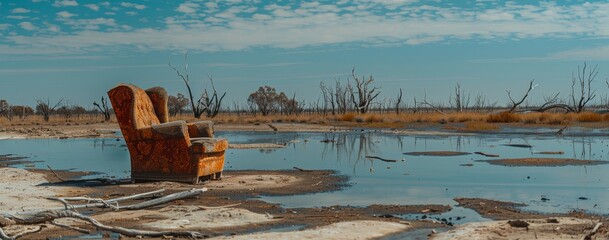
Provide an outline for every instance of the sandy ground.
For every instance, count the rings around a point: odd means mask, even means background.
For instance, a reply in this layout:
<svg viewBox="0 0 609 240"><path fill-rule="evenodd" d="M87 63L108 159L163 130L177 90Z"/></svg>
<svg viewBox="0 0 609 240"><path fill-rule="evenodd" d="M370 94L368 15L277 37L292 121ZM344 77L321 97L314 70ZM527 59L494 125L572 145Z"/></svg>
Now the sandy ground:
<svg viewBox="0 0 609 240"><path fill-rule="evenodd" d="M59 207L63 205L55 201L51 201L44 198L67 194L77 194L82 191L78 189L63 187L35 186L41 183L46 183L47 181L44 174L36 173L21 169L11 168L0 168L0 211L13 213L30 210L53 207Z"/></svg>
<svg viewBox="0 0 609 240"><path fill-rule="evenodd" d="M377 238L398 232L407 230L411 226L400 223L376 221L346 221L306 230L282 232L273 232L249 234L237 236L213 238L216 239L370 239Z"/></svg>
<svg viewBox="0 0 609 240"><path fill-rule="evenodd" d="M414 228L441 225L423 222L406 223L390 214L419 213L433 209L439 213L448 211L451 207L432 205L374 205L367 207L336 206L324 208L309 208L287 209L252 198L260 195L288 195L337 190L341 189L347 179L335 174L331 171L226 171L222 180L210 181L196 187L204 187L210 189L198 197L180 200L168 204L141 210L113 212L109 209L94 209L93 217L104 224L150 230L189 230L207 233L209 238L231 235L235 238L246 239L291 239L296 238L371 239ZM11 204L2 206L1 211L26 209L30 210L61 206L40 197L59 196L83 196L87 195L105 198L114 198L164 188L167 194L192 188L190 184L167 182L158 182L92 187L33 187L34 183L47 182L45 178L58 181L49 171L38 170L39 174L12 168L0 168L1 175L6 183L2 190L2 202ZM73 231L48 225L43 231L27 236L33 239L79 234ZM61 219L61 223L73 225L94 230L89 225L77 220ZM273 233L272 229L285 227L283 226L300 226L298 231ZM3 227L10 235L25 230ZM36 201L13 201L14 198L36 199ZM257 231L268 232L247 235Z"/></svg>

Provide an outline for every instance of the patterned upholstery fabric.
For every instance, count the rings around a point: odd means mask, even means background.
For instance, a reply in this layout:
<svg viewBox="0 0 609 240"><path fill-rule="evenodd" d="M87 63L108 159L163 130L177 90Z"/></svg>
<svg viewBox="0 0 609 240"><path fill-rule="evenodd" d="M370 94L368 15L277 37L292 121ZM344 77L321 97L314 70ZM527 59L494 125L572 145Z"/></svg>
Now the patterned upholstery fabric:
<svg viewBox="0 0 609 240"><path fill-rule="evenodd" d="M213 124L209 121L204 121L193 123L187 123L183 121L168 122L167 105L167 95L164 89L159 87L152 88L145 91L133 85L121 84L112 89L108 93L118 122L130 153L131 161L131 176L133 181L154 181L158 180L190 182L197 183L203 177L214 179L221 178L224 162L224 153L228 146L228 142L224 139L218 138L213 138ZM197 139L191 142L191 136Z"/></svg>

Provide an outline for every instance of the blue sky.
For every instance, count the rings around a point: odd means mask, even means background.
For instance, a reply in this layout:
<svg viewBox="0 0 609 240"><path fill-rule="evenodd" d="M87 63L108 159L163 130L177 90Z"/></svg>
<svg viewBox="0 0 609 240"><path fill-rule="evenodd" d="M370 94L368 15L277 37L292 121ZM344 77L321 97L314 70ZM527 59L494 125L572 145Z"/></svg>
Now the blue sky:
<svg viewBox="0 0 609 240"><path fill-rule="evenodd" d="M533 103L558 92L565 99L570 91L571 73L584 61L599 65L600 73L595 84L600 98L609 92L604 82L609 75L609 1L563 1L557 2L472 0L468 1L366 0L338 1L254 1L242 0L208 1L144 1L26 0L0 0L0 99L6 99L13 104L35 105L36 99L64 99L88 107L118 82L132 83L143 87L164 86L172 95L187 90L167 63L182 67L184 51L189 50L190 73L193 87L198 90L208 85L207 74L213 76L217 89L227 92L227 103L237 100L244 103L248 95L264 84L311 101L320 97L319 82L332 83L336 77L345 80L354 66L358 74L373 75L381 89L381 98L393 98L401 87L407 99L427 97L437 102L446 102L456 82L473 95L481 93L502 105L508 101L504 90L511 89L516 94L524 90L531 78L541 85L532 92Z"/></svg>

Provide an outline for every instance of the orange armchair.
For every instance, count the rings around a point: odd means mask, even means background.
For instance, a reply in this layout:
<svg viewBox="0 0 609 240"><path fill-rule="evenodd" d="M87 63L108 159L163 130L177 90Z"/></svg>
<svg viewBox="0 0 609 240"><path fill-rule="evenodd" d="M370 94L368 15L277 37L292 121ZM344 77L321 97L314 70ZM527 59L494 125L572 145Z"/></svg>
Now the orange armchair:
<svg viewBox="0 0 609 240"><path fill-rule="evenodd" d="M172 181L197 183L205 179L220 179L223 170L225 150L228 146L227 139L213 138L213 123L209 121L203 121L192 123L181 121L168 122L167 101L167 93L163 88L159 87L152 88L145 91L133 85L125 84L120 84L109 91L108 94L131 157L131 178L133 182L152 181Z"/></svg>

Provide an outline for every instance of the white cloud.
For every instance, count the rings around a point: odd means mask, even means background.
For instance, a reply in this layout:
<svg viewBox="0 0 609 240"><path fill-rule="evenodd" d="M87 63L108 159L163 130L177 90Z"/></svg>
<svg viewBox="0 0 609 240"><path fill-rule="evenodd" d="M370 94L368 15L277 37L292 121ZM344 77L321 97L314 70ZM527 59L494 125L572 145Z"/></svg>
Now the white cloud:
<svg viewBox="0 0 609 240"><path fill-rule="evenodd" d="M94 11L99 11L99 6L98 6L95 4L88 4L84 5L84 6Z"/></svg>
<svg viewBox="0 0 609 240"><path fill-rule="evenodd" d="M78 5L77 1L73 0L56 0L53 5L53 6L58 7L78 6Z"/></svg>
<svg viewBox="0 0 609 240"><path fill-rule="evenodd" d="M64 18L70 18L78 15L74 14L73 14L66 11L62 11L57 13L56 12L57 16Z"/></svg>
<svg viewBox="0 0 609 240"><path fill-rule="evenodd" d="M176 10L176 11L187 14L191 14L196 12L199 6L198 4L194 3L181 3Z"/></svg>
<svg viewBox="0 0 609 240"><path fill-rule="evenodd" d="M0 30L4 30L7 29L12 25L8 24L0 24Z"/></svg>
<svg viewBox="0 0 609 240"><path fill-rule="evenodd" d="M11 13L15 14L28 13L31 11L29 9L21 8L14 8L16 9L12 9Z"/></svg>
<svg viewBox="0 0 609 240"><path fill-rule="evenodd" d="M137 4L126 2L121 2L121 4L120 5L124 7L130 7L140 10L142 10L146 8L146 6L141 4Z"/></svg>
<svg viewBox="0 0 609 240"><path fill-rule="evenodd" d="M20 25L19 26L24 29L30 31L36 30L38 28L35 26L30 22L22 22L18 24Z"/></svg>

